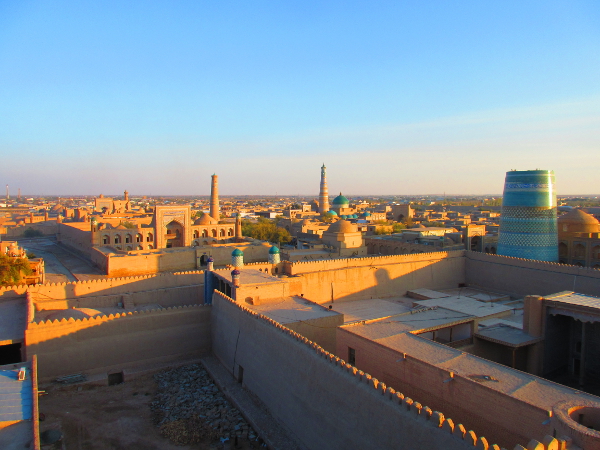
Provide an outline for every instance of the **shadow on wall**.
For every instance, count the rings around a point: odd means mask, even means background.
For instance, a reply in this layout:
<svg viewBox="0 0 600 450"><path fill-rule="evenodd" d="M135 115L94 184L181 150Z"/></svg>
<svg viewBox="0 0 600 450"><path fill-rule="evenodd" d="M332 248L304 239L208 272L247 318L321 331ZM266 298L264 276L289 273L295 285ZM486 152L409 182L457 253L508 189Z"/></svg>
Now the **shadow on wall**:
<svg viewBox="0 0 600 450"><path fill-rule="evenodd" d="M37 354L39 362L39 376L41 381L48 381L56 377L84 372L88 374L119 371L156 364L175 363L197 358L210 352L211 342L210 307L202 305L186 306L128 314L121 317L107 316L78 320L71 319L51 322L30 323L25 333L27 360L31 359L33 354Z"/></svg>
<svg viewBox="0 0 600 450"><path fill-rule="evenodd" d="M359 267L338 268L333 270L323 270L316 272L305 272L296 277L290 279L292 295L304 294L306 298L321 304L339 301L349 301L363 299L404 296L407 291L419 288L440 289L453 288L464 282L464 257L440 257L440 253L428 260L422 258L418 261L403 261L386 264L385 258L375 259L372 264Z"/></svg>
<svg viewBox="0 0 600 450"><path fill-rule="evenodd" d="M201 271L185 273L175 273L108 279L66 283L53 283L30 286L28 290L31 294L36 310L65 309L81 307L95 308L104 307L118 307L128 309L141 305L150 304L159 304L163 307L178 306L189 304L204 304L204 275Z"/></svg>

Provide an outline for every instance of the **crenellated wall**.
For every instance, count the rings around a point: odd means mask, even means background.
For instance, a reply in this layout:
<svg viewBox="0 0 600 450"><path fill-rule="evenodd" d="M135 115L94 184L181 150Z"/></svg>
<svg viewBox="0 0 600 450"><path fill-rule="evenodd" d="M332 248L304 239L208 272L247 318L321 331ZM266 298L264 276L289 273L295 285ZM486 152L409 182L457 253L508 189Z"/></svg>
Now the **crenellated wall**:
<svg viewBox="0 0 600 450"><path fill-rule="evenodd" d="M87 307L91 308L106 307L115 307L119 303L127 303L132 306L148 304L158 304L164 307L188 304L204 304L204 271L191 271L106 279L60 283L52 283L30 286L28 291L34 301L36 310L63 309L75 307Z"/></svg>
<svg viewBox="0 0 600 450"><path fill-rule="evenodd" d="M600 270L556 263L539 261L495 255L469 251L464 253L466 257L465 274L467 284L471 286L481 286L494 291L519 295L547 295L563 291L572 291L588 295L600 296Z"/></svg>
<svg viewBox="0 0 600 450"><path fill-rule="evenodd" d="M140 366L180 362L197 358L209 352L211 347L210 330L210 307L199 305L191 305L147 311L126 312L77 320L73 318L29 323L25 333L25 338L28 358L37 353L39 364L39 377L41 381L49 381L57 377L77 373L95 374L116 371L130 370Z"/></svg>
<svg viewBox="0 0 600 450"><path fill-rule="evenodd" d="M213 351L227 369L242 380L243 385L260 398L274 415L290 429L307 448L374 450L386 448L419 449L440 448L452 450L469 448L488 449L499 449L484 437L419 402L406 396L323 349L315 343L284 326L235 302L219 292L213 294L212 318ZM526 448L543 450L556 448L561 442L547 435L543 444L531 439ZM490 408L480 404L481 414L489 413Z"/></svg>
<svg viewBox="0 0 600 450"><path fill-rule="evenodd" d="M382 298L394 296L403 296L408 290L424 287L435 289L453 288L464 282L465 260L463 251L455 252L439 252L415 255L402 255L340 259L306 262L284 262L285 273L291 276L287 279L290 284L289 295L304 295L304 297L318 303L353 300L369 298Z"/></svg>

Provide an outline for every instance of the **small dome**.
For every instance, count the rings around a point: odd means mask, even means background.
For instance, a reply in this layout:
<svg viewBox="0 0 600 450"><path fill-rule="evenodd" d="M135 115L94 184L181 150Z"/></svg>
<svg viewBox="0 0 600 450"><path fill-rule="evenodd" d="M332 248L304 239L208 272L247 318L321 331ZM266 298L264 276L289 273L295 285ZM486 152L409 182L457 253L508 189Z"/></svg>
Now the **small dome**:
<svg viewBox="0 0 600 450"><path fill-rule="evenodd" d="M329 232L346 233L351 233L358 232L358 227L350 222L342 219L330 225L327 231Z"/></svg>
<svg viewBox="0 0 600 450"><path fill-rule="evenodd" d="M335 198L332 203L334 205L348 205L349 203L349 201L345 196L344 197L340 191L340 195Z"/></svg>
<svg viewBox="0 0 600 450"><path fill-rule="evenodd" d="M236 248L232 253L232 257L243 256L243 252L240 249Z"/></svg>
<svg viewBox="0 0 600 450"><path fill-rule="evenodd" d="M211 255L207 260L207 262L214 262L214 260Z"/></svg>
<svg viewBox="0 0 600 450"><path fill-rule="evenodd" d="M307 219L303 219L301 223L301 225L309 225L310 223L311 222Z"/></svg>
<svg viewBox="0 0 600 450"><path fill-rule="evenodd" d="M208 214L204 213L201 217L197 218L194 222L194 225L213 225L218 224L218 221L216 220Z"/></svg>
<svg viewBox="0 0 600 450"><path fill-rule="evenodd" d="M280 252L280 251L276 246L272 246L269 251L269 254L279 254Z"/></svg>
<svg viewBox="0 0 600 450"><path fill-rule="evenodd" d="M234 269L231 273L232 276L238 276L242 273L237 269Z"/></svg>
<svg viewBox="0 0 600 450"><path fill-rule="evenodd" d="M372 214L367 211L363 212L360 216L362 218L367 218L371 216L371 215Z"/></svg>
<svg viewBox="0 0 600 450"><path fill-rule="evenodd" d="M61 210L65 208L60 204L56 204L58 205L53 206L50 211L56 212Z"/></svg>
<svg viewBox="0 0 600 450"><path fill-rule="evenodd" d="M326 213L327 214L333 216L337 216L337 213L335 211L331 210Z"/></svg>
<svg viewBox="0 0 600 450"><path fill-rule="evenodd" d="M557 218L559 226L559 231L563 231L585 233L594 233L600 231L599 222L595 217L578 209L574 209L569 212Z"/></svg>
<svg viewBox="0 0 600 450"><path fill-rule="evenodd" d="M349 218L349 216L347 215L342 215L340 216L342 220L345 220Z"/></svg>

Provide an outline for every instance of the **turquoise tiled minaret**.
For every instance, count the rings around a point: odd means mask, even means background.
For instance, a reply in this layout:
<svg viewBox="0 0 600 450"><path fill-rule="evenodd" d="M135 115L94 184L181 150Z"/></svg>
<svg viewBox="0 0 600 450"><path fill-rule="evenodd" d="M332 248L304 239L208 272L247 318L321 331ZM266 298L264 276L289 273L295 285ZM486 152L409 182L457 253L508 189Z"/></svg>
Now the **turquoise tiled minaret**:
<svg viewBox="0 0 600 450"><path fill-rule="evenodd" d="M554 172L547 170L532 170L528 171L511 171L506 173L497 253L500 255L528 259L554 262L558 262L557 211L557 207Z"/></svg>

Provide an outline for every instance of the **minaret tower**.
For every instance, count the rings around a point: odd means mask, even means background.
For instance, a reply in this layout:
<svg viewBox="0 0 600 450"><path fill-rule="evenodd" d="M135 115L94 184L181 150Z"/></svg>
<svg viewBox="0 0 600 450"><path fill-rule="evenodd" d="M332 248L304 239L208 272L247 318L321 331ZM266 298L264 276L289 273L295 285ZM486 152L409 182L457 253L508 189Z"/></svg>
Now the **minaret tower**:
<svg viewBox="0 0 600 450"><path fill-rule="evenodd" d="M321 168L321 180L320 184L319 205L319 213L323 214L329 211L330 207L329 204L329 200L327 184L326 173L326 168L324 164Z"/></svg>
<svg viewBox="0 0 600 450"><path fill-rule="evenodd" d="M210 216L218 221L220 218L219 204L218 189L218 177L215 173L211 176L212 180L211 187L210 210Z"/></svg>

